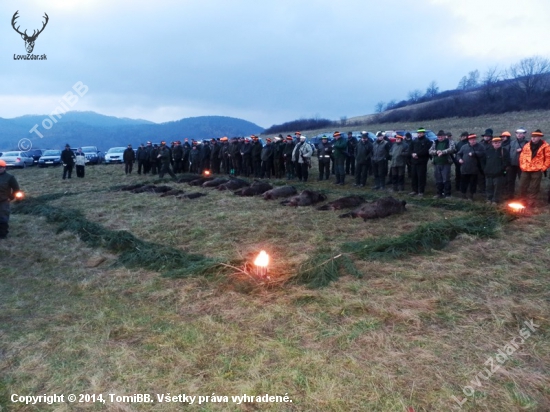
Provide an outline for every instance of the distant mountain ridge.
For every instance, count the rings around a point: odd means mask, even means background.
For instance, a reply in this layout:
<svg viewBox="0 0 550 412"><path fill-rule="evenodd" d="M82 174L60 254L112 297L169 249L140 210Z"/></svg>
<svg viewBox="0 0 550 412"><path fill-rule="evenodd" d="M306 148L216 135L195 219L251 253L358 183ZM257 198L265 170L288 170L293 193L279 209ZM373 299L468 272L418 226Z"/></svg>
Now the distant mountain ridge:
<svg viewBox="0 0 550 412"><path fill-rule="evenodd" d="M102 151L114 146L125 146L129 144L136 146L149 140L157 142L163 140L168 141L181 140L185 138L201 140L226 136L243 136L262 133L264 129L254 123L241 119L222 116L204 116L187 118L158 124L147 120L137 119L121 118L99 114L94 112L82 112L72 111L61 115L61 117L52 116L56 123L47 115L26 115L11 119L0 118L0 150L11 150L16 149L21 139L29 139L34 148L59 148L68 143L73 147L88 145L95 145ZM28 132L36 126L36 132Z"/></svg>

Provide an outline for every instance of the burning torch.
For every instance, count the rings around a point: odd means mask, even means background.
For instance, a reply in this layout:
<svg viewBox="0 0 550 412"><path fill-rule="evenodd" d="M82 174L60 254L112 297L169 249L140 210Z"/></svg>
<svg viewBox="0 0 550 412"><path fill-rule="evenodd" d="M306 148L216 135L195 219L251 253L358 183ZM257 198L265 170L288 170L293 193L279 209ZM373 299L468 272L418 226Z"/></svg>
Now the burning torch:
<svg viewBox="0 0 550 412"><path fill-rule="evenodd" d="M259 277L263 278L267 277L267 273L269 261L269 256L263 249L259 254L254 261L254 265L256 266L256 275Z"/></svg>

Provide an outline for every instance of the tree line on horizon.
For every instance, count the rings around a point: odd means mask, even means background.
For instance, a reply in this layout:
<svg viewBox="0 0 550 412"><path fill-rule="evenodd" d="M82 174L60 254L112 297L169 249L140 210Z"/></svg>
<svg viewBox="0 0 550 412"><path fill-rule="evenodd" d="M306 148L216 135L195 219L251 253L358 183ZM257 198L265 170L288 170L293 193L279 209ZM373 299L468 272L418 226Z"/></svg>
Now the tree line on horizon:
<svg viewBox="0 0 550 412"><path fill-rule="evenodd" d="M375 107L376 117L369 123L387 123L409 121L424 121L452 117L472 117L490 114L499 114L514 111L550 109L550 60L539 55L523 59L504 70L500 70L495 66L489 68L481 78L479 70L470 71L467 75L462 77L456 89L440 92L436 82L432 80L423 94L421 90L414 90L408 93L408 99L397 102L393 100L387 103L379 102ZM415 107L408 107L419 103L426 103Z"/></svg>
<svg viewBox="0 0 550 412"><path fill-rule="evenodd" d="M550 109L550 60L540 56L532 56L511 65L508 69L500 70L495 66L489 68L482 77L479 70L471 71L461 78L456 89L440 92L436 81L430 82L425 92L418 89L408 92L408 99L400 101L378 102L375 107L376 114L369 124L411 121L425 121L450 117L474 117L489 114L498 114L515 111ZM270 134L297 131L321 129L330 127L353 126L358 122L349 122L344 115L339 121L322 118L303 118L268 127L263 133Z"/></svg>

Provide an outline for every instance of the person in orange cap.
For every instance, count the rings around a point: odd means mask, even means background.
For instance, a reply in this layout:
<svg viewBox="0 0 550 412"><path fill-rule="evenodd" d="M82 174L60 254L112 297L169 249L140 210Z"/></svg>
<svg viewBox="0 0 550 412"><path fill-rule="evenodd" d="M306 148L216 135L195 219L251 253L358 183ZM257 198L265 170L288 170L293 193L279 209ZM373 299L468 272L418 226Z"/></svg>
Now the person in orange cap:
<svg viewBox="0 0 550 412"><path fill-rule="evenodd" d="M467 136L468 144L462 146L458 152L456 157L461 167L461 195L463 199L474 200L474 196L477 190L477 186L478 180L484 178L482 175L482 162L485 155L485 150L481 144L477 142L477 134L471 134Z"/></svg>
<svg viewBox="0 0 550 412"><path fill-rule="evenodd" d="M545 135L538 129L531 133L531 141L524 146L519 158L519 165L522 172L520 180L520 195L522 199L526 200L528 206L535 206L540 189L543 173L550 168L550 145L541 138Z"/></svg>
<svg viewBox="0 0 550 412"><path fill-rule="evenodd" d="M14 199L16 194L20 189L18 182L14 176L6 172L7 165L4 160L0 160L0 239L5 239L7 236L9 231L10 201Z"/></svg>
<svg viewBox="0 0 550 412"><path fill-rule="evenodd" d="M502 147L502 141L501 137L493 137L491 143L491 147L485 150L485 155L482 161L486 184L486 189L487 203L495 205L501 202L506 180L505 176L506 170L510 163L510 156L508 148Z"/></svg>
<svg viewBox="0 0 550 412"><path fill-rule="evenodd" d="M228 139L225 135L224 137L220 138L221 145L220 152L219 156L221 161L221 167L223 171L223 173L229 175L231 169L229 151L229 146Z"/></svg>
<svg viewBox="0 0 550 412"><path fill-rule="evenodd" d="M292 155L293 151L295 147L295 143L293 137L289 134L286 138L284 147L283 152L283 156L285 164L286 178L288 180L294 179L295 175L295 166L293 162Z"/></svg>

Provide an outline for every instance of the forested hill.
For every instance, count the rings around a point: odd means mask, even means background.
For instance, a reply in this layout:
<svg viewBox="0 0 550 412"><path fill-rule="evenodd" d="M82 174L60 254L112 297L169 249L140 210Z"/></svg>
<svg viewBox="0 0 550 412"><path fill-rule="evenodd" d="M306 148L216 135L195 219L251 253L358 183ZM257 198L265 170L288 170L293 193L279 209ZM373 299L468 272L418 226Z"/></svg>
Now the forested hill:
<svg viewBox="0 0 550 412"><path fill-rule="evenodd" d="M11 150L16 149L20 140L25 138L30 139L34 148L58 148L68 143L73 147L88 145L98 146L99 150L106 150L110 147L116 146L137 145L148 140L161 141L182 140L186 137L192 139L218 138L224 136L241 136L261 133L264 129L257 125L242 119L222 116L206 116L186 118L176 121L157 124L146 120L122 118L102 115L94 112L67 112L60 117L52 116L55 122L47 115L28 115L10 119L0 118L0 150ZM30 132L34 127L36 131Z"/></svg>

